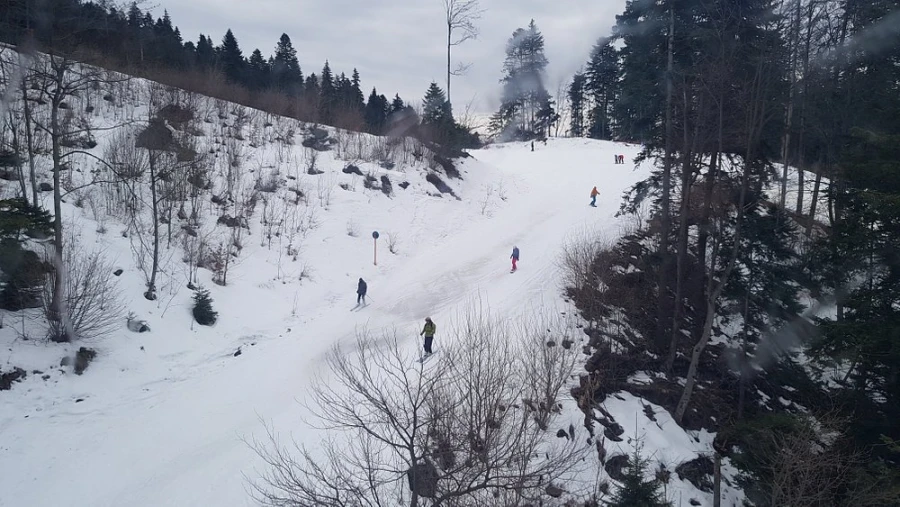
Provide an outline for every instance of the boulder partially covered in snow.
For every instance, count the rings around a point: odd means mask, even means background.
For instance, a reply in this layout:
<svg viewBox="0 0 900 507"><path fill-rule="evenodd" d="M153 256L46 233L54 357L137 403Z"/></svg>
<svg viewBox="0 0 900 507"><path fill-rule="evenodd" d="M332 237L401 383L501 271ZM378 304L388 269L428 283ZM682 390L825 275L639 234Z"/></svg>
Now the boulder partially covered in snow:
<svg viewBox="0 0 900 507"><path fill-rule="evenodd" d="M135 315L132 314L127 317L126 321L128 329L133 332L140 333L149 332L150 328L146 321L137 318Z"/></svg>
<svg viewBox="0 0 900 507"><path fill-rule="evenodd" d="M698 489L705 492L711 493L713 490L712 478L714 473L714 462L707 456L698 456L697 458L680 464L675 469L676 473L680 479L688 481Z"/></svg>

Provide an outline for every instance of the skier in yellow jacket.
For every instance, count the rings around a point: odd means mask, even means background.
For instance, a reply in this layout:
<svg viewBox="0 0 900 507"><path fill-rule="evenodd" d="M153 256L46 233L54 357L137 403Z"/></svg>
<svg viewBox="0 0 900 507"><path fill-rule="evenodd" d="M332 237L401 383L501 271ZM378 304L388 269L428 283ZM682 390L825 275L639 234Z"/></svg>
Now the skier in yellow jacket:
<svg viewBox="0 0 900 507"><path fill-rule="evenodd" d="M425 323L424 327L420 333L420 336L424 335L424 348L426 357L432 353L432 344L434 335L436 330L436 326L430 317L425 318Z"/></svg>

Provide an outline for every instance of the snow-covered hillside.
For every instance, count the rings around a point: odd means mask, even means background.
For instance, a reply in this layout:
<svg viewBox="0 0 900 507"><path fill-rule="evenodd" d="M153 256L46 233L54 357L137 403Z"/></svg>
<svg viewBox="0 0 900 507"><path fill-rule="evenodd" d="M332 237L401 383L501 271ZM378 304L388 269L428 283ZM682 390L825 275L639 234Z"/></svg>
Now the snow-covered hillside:
<svg viewBox="0 0 900 507"><path fill-rule="evenodd" d="M117 186L103 183L82 187L88 181L104 181L102 166L81 155L72 155L73 189L63 206L65 226L77 232L76 250L101 252L122 272L116 279L124 308L149 324L150 333L129 332L121 315L121 328L105 337L62 345L44 341L38 312L3 313L1 369L22 367L29 375L0 396L0 505L144 506L250 505L245 478L256 479L263 464L244 441L265 433L264 422L306 444L323 439L302 422L306 413L300 403L313 376L325 374L322 358L333 345L351 340L358 329L397 328L414 356L420 347L419 329L424 316L443 324L473 298L481 298L495 314L514 319L537 306L571 311L562 300L559 258L565 240L586 230L614 238L624 225L614 218L622 193L648 171L613 163L614 153L633 159L640 147L606 142L560 139L534 145L515 143L490 146L457 163L462 179L450 179L425 149L408 139L387 139L311 126L214 100L169 91L160 99L196 111L187 127L199 153L210 156L209 186L198 192L184 219L172 217L173 239L163 238L157 300L144 299L146 257L134 236L147 233L147 216L131 221L109 204ZM713 434L689 435L677 427L666 412L627 395L606 403L630 436L645 438L644 454L670 468L710 450ZM100 157L129 139L121 133L133 125L147 126L150 83L134 80L73 99L69 110L87 111L97 146L86 150ZM214 283L215 274L205 268L193 273L185 259L193 238L234 251L225 286ZM211 328L193 322L190 280L210 290L219 319ZM675 505L712 505L711 496L674 476L666 492ZM99 355L82 376L58 365L79 346L93 347ZM221 219L253 200L245 227L231 228ZM367 280L371 304L354 313L356 281ZM567 400L565 416L577 427L584 421L573 400ZM522 251L518 273L509 273L509 254L514 245ZM634 442L606 443L609 454L629 452ZM596 185L600 191L597 208L588 207L590 189ZM48 157L40 158L39 175L49 182ZM735 503L740 494L725 486L726 506ZM437 190L435 175L451 187L454 195ZM303 146L324 142L333 144L324 152ZM3 196L14 195L17 186L3 182ZM453 347L438 333L435 348ZM45 207L52 208L49 193L41 193Z"/></svg>

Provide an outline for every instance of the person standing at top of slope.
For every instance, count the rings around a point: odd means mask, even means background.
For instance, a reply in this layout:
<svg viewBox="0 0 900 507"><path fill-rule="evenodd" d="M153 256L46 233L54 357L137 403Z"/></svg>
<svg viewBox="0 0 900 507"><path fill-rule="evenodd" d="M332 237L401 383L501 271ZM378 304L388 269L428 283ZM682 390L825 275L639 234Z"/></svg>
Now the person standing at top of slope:
<svg viewBox="0 0 900 507"><path fill-rule="evenodd" d="M426 356L432 354L432 346L434 335L436 330L436 326L430 317L425 318L425 325L420 333L420 337L424 335L424 349Z"/></svg>
<svg viewBox="0 0 900 507"><path fill-rule="evenodd" d="M512 260L512 267L511 272L512 272L516 271L517 267L517 263L519 259L519 250L517 246L514 246L512 253L510 257Z"/></svg>
<svg viewBox="0 0 900 507"><path fill-rule="evenodd" d="M363 304L365 303L365 298L367 290L367 285L365 281L361 278L359 278L357 292L358 296L357 301L357 305Z"/></svg>
<svg viewBox="0 0 900 507"><path fill-rule="evenodd" d="M599 192L598 191L596 186L594 186L592 190L590 195L591 197L591 201L590 206L595 207L596 207L596 199Z"/></svg>

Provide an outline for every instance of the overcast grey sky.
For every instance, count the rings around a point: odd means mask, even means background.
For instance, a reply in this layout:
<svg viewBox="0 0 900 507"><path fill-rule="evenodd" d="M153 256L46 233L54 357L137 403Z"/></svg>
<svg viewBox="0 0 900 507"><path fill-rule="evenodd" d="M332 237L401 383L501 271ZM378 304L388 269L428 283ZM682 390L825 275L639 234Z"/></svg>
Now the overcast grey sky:
<svg viewBox="0 0 900 507"><path fill-rule="evenodd" d="M233 30L246 57L258 47L268 58L282 32L292 38L304 74L319 73L326 58L336 73L344 72L349 76L354 67L360 71L364 93L368 96L373 86L389 97L398 92L407 101L420 102L432 79L445 88L446 50L442 0L157 0L154 16L159 17L166 8L185 39L196 42L199 33L209 34L217 45L228 28ZM478 24L480 36L454 48L453 61L473 64L468 75L453 78L451 89L455 112L461 112L471 100L477 113L490 113L497 106L505 43L517 27L526 27L532 17L545 37L545 52L549 61L547 87L553 95L559 82L569 78L587 59L590 49L599 37L610 34L616 17L624 8L625 0L480 0L484 13Z"/></svg>

